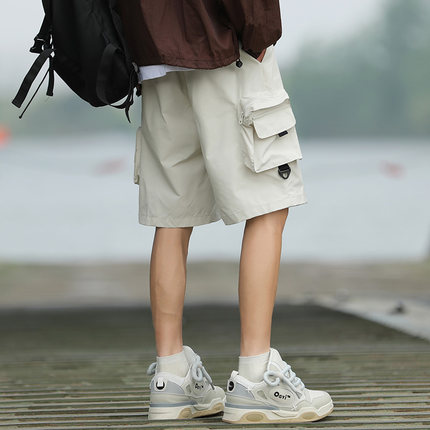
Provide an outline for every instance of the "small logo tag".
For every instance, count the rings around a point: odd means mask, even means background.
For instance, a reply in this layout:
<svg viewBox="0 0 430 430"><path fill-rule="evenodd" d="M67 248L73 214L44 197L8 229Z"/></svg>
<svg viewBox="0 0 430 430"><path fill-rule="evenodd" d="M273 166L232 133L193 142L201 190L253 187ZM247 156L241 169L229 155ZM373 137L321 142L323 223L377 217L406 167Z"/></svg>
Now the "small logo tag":
<svg viewBox="0 0 430 430"><path fill-rule="evenodd" d="M155 385L158 390L160 390L164 389L166 385L165 384L164 380L161 378L159 378L156 383L156 385Z"/></svg>
<svg viewBox="0 0 430 430"><path fill-rule="evenodd" d="M284 400L286 400L292 397L288 394L284 394L279 392L280 391L275 391L273 395L277 398Z"/></svg>
<svg viewBox="0 0 430 430"><path fill-rule="evenodd" d="M280 176L284 179L288 179L289 176L291 172L291 169L287 162L286 164L279 165L278 168L278 172Z"/></svg>

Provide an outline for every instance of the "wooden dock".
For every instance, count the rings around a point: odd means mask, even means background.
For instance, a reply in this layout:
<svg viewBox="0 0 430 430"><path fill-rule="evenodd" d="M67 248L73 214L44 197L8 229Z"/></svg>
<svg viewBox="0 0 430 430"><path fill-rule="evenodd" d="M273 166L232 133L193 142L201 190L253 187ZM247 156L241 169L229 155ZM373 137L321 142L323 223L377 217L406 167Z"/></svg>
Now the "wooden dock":
<svg viewBox="0 0 430 430"><path fill-rule="evenodd" d="M430 429L430 342L360 318L314 305L276 304L273 319L272 344L309 388L327 390L332 396L335 408L331 415L320 421L309 424L236 426L222 422L220 414L205 418L179 421L147 422L149 396L148 385L150 378L146 373L147 366L156 359L149 307L127 307L36 310L1 310L0 315L0 429L174 429L268 428L383 429ZM239 350L239 314L236 306L222 305L186 305L184 312L184 343L190 345L201 357L215 384L224 387L231 370L236 369Z"/></svg>

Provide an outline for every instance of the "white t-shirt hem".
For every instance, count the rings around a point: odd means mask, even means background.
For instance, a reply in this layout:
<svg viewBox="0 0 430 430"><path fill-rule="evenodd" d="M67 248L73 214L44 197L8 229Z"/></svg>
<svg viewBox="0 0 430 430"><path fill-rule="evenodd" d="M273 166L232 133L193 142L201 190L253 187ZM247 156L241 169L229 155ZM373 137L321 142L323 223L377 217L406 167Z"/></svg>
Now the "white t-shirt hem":
<svg viewBox="0 0 430 430"><path fill-rule="evenodd" d="M174 71L185 71L196 70L194 69L188 68L163 64L158 65L139 66L139 71L138 75L139 79L139 82L145 80L158 78L164 76L169 72Z"/></svg>

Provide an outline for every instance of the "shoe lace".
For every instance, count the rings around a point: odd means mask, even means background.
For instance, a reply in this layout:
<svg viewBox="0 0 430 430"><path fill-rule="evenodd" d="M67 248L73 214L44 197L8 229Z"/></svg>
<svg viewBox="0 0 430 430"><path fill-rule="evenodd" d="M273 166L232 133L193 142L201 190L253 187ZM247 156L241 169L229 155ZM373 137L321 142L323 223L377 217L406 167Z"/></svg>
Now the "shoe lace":
<svg viewBox="0 0 430 430"><path fill-rule="evenodd" d="M304 384L291 368L289 364L284 361L282 362L285 366L282 371L266 370L263 376L264 381L270 386L274 386L279 385L281 380L288 384L292 384L296 389L302 389L306 386ZM276 379L272 380L269 378L273 377Z"/></svg>
<svg viewBox="0 0 430 430"><path fill-rule="evenodd" d="M149 375L155 374L156 368L156 364L158 363L154 362L150 364L148 368L146 373Z"/></svg>
<svg viewBox="0 0 430 430"><path fill-rule="evenodd" d="M215 389L214 385L211 377L202 364L201 357L196 353L191 364L191 373L192 379L198 382L202 381L205 376L214 391ZM147 370L147 374L150 375L155 374L156 370L156 362L152 362L149 366Z"/></svg>
<svg viewBox="0 0 430 430"><path fill-rule="evenodd" d="M200 356L196 354L191 365L191 370L192 378L197 381L199 382L203 380L203 377L207 377L206 378L210 384L213 390L215 390L214 383L213 385L212 379L208 372L206 370L202 363Z"/></svg>

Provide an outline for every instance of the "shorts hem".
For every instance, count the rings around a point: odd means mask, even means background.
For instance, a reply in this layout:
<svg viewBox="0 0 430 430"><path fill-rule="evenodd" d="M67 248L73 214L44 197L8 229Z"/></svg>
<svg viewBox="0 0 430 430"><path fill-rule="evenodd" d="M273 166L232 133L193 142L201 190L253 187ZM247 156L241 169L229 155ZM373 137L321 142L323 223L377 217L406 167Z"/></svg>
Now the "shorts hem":
<svg viewBox="0 0 430 430"><path fill-rule="evenodd" d="M268 213L285 208L290 207L296 206L304 204L308 202L305 193L299 193L301 194L294 195L284 198L273 201L267 203L254 206L248 207L246 211L237 211L233 212L230 216L225 216L222 218L225 225L230 225L241 222L250 218L251 218Z"/></svg>
<svg viewBox="0 0 430 430"><path fill-rule="evenodd" d="M161 227L169 227L173 228L180 227L192 227L212 223L221 220L221 217L216 213L213 212L210 214L199 216L173 217L169 217L149 216L145 215L139 216L138 222L143 225Z"/></svg>

